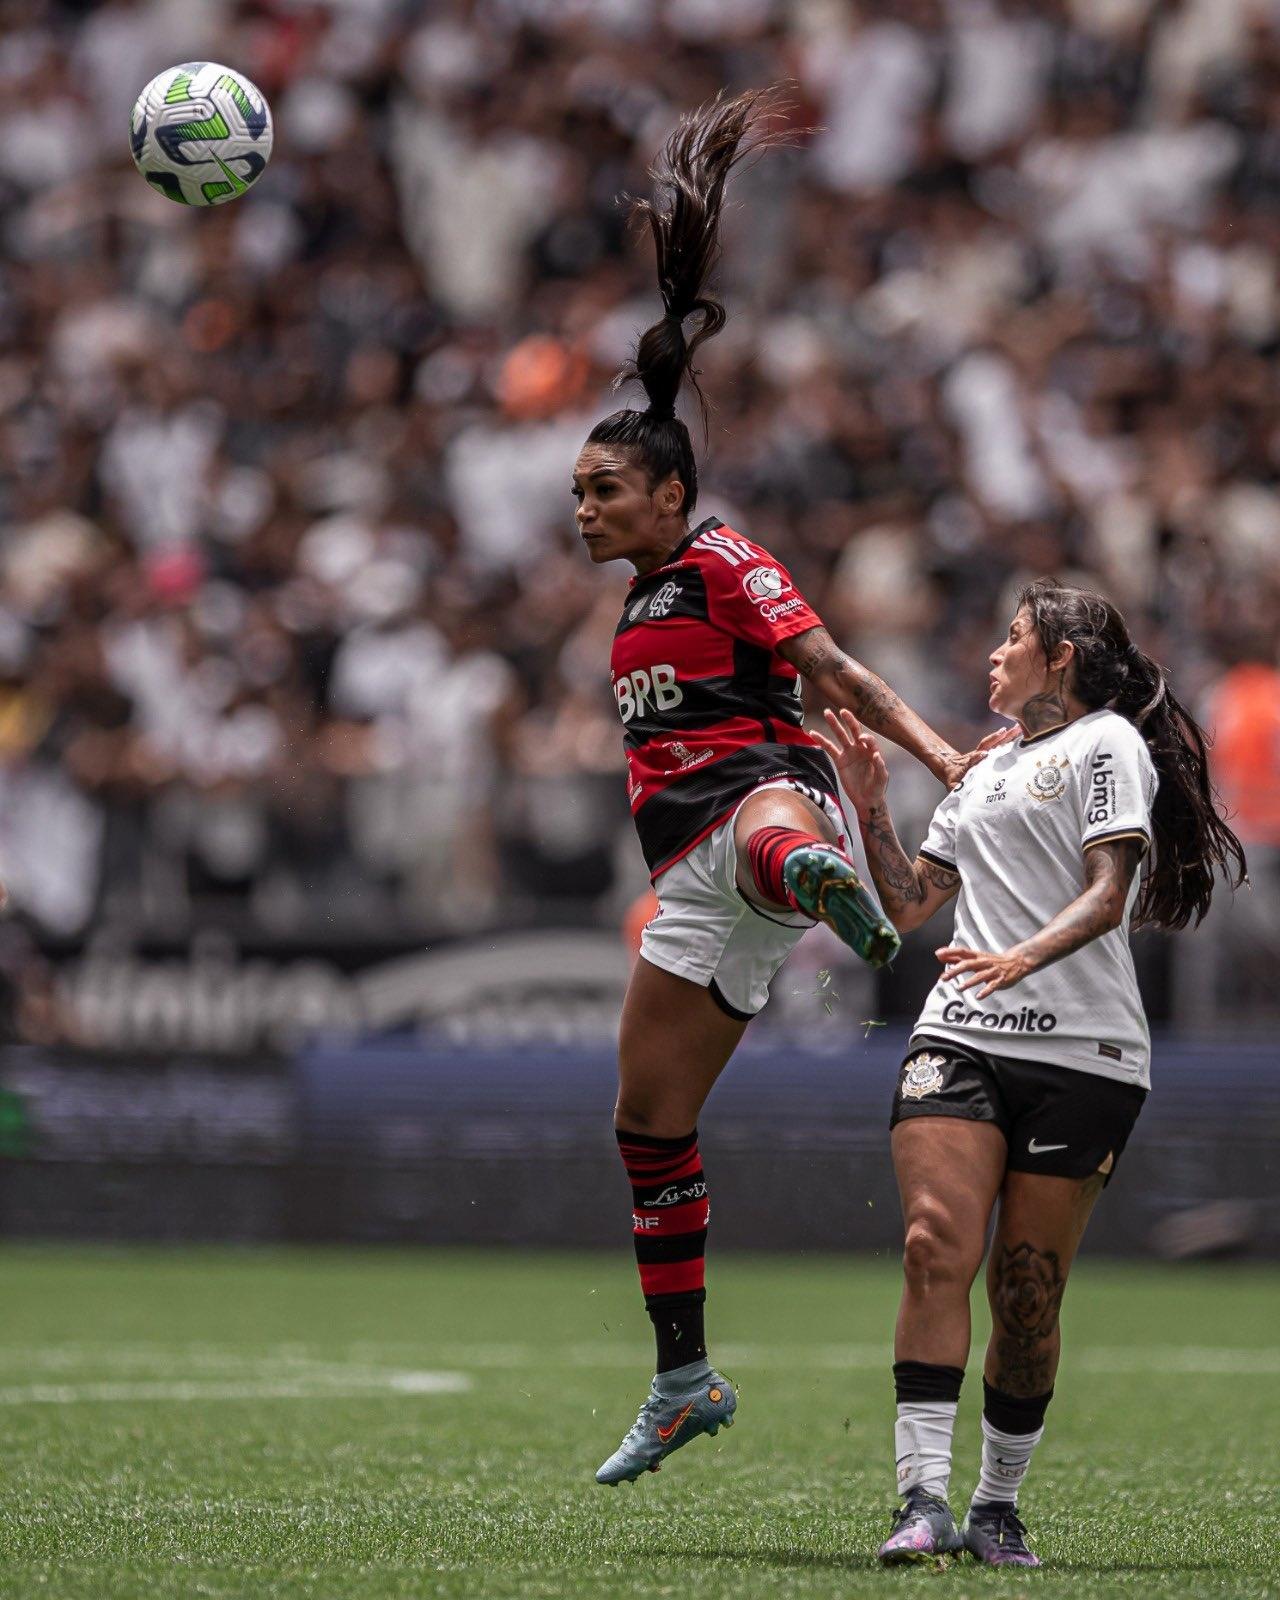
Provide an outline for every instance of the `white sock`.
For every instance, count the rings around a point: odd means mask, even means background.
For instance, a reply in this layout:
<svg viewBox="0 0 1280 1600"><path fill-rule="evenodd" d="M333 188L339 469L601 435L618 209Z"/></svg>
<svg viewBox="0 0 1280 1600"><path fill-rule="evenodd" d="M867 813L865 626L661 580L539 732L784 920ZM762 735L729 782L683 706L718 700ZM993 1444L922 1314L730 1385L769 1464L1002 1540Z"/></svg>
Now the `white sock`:
<svg viewBox="0 0 1280 1600"><path fill-rule="evenodd" d="M983 1440L979 1481L973 1496L973 1503L1011 1502L1016 1506L1019 1489L1026 1475L1034 1449L1043 1435L1043 1425L1033 1433L1014 1434L1003 1432L993 1427L984 1415L981 1420Z"/></svg>
<svg viewBox="0 0 1280 1600"><path fill-rule="evenodd" d="M897 1490L901 1496L917 1488L943 1499L947 1497L951 1464L952 1440L958 1401L898 1402L895 1429L895 1454L897 1465Z"/></svg>

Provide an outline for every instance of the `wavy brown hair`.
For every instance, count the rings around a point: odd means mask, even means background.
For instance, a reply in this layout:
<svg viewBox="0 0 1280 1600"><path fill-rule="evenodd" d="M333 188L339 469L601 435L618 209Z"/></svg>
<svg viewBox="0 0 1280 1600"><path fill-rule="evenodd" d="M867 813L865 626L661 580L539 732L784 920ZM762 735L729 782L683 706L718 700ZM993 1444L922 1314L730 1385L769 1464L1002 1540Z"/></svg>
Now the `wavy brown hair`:
<svg viewBox="0 0 1280 1600"><path fill-rule="evenodd" d="M676 413L676 402L686 379L698 394L705 427L707 408L692 362L696 350L723 327L727 317L723 303L707 286L720 256L720 222L729 174L745 157L787 139L787 133L767 126L785 109L777 89L719 96L681 118L649 172L655 186L652 199L634 201L631 217L646 221L654 242L663 316L641 334L634 357L619 375L619 381L637 380L649 399L645 410L622 409L594 426L586 441L622 445L643 466L651 484L676 474L685 487L685 515L696 505L698 489L696 462L688 429ZM701 320L687 335L683 324L695 316Z"/></svg>
<svg viewBox="0 0 1280 1600"><path fill-rule="evenodd" d="M1133 643L1122 614L1102 596L1043 577L1021 589L1016 608L1026 609L1047 658L1066 640L1074 646L1072 691L1091 709L1111 708L1135 725L1147 745L1160 781L1152 809L1153 847L1134 913L1134 924L1176 929L1202 920L1209 908L1218 871L1235 887L1246 881L1247 865L1243 847L1222 816L1209 774L1208 742L1204 731L1171 691L1168 671Z"/></svg>

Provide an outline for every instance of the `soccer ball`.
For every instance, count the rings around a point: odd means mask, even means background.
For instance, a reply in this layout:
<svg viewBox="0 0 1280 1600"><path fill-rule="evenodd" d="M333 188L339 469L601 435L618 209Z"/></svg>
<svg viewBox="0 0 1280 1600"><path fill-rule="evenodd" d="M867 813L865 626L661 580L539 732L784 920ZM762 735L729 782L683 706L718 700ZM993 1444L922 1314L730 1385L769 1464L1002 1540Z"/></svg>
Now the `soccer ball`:
<svg viewBox="0 0 1280 1600"><path fill-rule="evenodd" d="M271 113L262 93L245 76L213 62L188 62L160 73L142 90L133 107L130 126L131 151L136 165L150 184L176 203L204 206L221 204L246 192L264 171L274 143Z"/></svg>

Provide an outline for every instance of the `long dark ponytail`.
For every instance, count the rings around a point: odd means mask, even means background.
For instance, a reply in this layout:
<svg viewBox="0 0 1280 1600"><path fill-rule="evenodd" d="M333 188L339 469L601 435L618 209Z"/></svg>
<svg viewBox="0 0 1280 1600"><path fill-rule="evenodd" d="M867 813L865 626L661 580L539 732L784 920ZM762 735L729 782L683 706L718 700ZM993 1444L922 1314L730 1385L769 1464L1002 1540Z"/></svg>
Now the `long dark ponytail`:
<svg viewBox="0 0 1280 1600"><path fill-rule="evenodd" d="M707 411L692 360L697 348L724 327L726 308L706 286L720 256L719 230L727 180L732 169L746 156L786 137L762 125L781 109L776 91L766 89L727 97L723 94L681 118L649 172L654 184L653 199L634 202L631 216L646 219L654 241L664 316L643 332L634 357L618 378L639 380L649 400L646 410L624 409L609 415L592 429L587 441L627 446L654 484L675 473L685 487L684 513L692 512L698 493L696 464L688 428L676 415L676 400L687 376ZM700 315L700 324L686 336L684 321Z"/></svg>
<svg viewBox="0 0 1280 1600"><path fill-rule="evenodd" d="M1160 781L1153 808L1153 849L1134 913L1134 924L1176 929L1202 920L1209 907L1218 870L1236 887L1245 880L1247 868L1243 848L1220 814L1208 770L1206 734L1172 692L1166 670L1132 643L1123 615L1102 596L1045 578L1025 586L1017 598L1018 609L1026 608L1046 655L1051 658L1064 640L1074 645L1074 694L1091 709L1112 708L1135 725L1147 743Z"/></svg>

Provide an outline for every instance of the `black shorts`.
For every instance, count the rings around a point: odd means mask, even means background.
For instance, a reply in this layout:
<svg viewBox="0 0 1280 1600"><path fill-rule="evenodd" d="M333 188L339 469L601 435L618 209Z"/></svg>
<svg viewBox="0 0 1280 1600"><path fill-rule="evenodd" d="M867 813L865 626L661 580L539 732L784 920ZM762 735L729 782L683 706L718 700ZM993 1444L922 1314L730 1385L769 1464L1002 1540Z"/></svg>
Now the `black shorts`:
<svg viewBox="0 0 1280 1600"><path fill-rule="evenodd" d="M917 1036L901 1070L890 1122L891 1128L909 1117L946 1117L995 1123L1008 1141L1008 1170L1080 1179L1101 1171L1109 1178L1119 1160L1147 1095L1146 1089L1076 1069L1000 1056L925 1034Z"/></svg>

